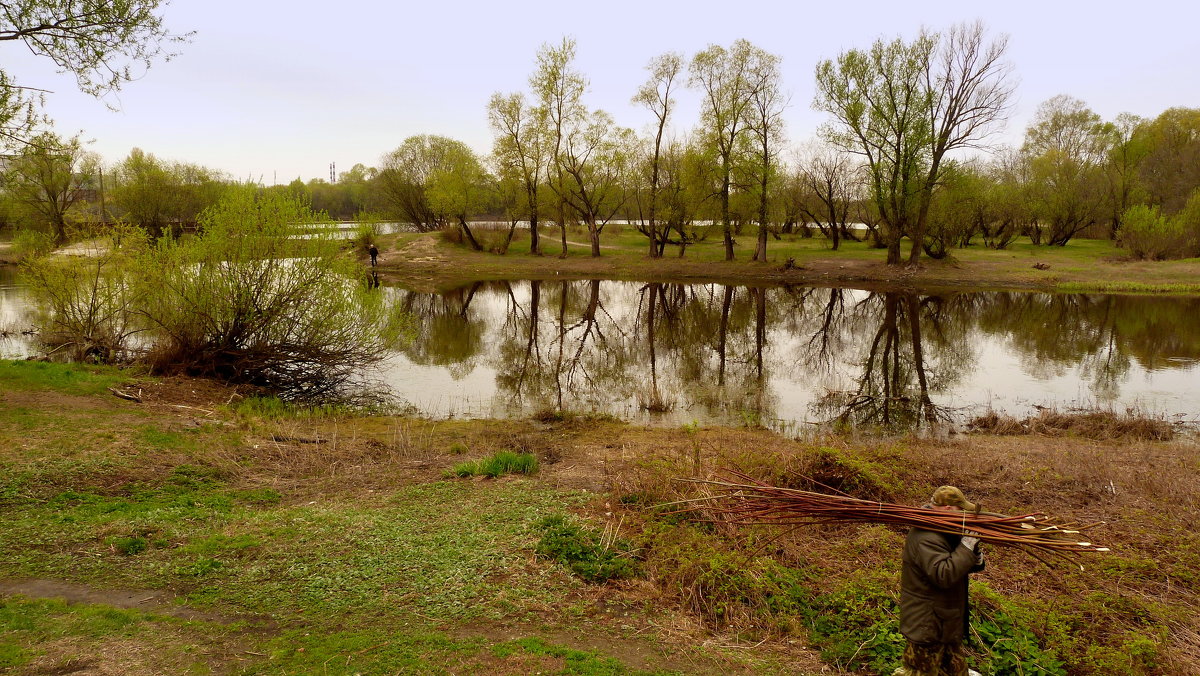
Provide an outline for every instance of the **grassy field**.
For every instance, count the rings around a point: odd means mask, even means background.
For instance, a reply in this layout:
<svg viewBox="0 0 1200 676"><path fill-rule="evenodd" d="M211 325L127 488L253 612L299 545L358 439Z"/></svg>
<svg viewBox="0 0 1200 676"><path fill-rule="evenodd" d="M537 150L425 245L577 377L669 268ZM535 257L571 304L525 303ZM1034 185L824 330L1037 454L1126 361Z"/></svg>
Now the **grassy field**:
<svg viewBox="0 0 1200 676"><path fill-rule="evenodd" d="M672 479L737 468L769 481L803 486L806 476L860 497L917 504L939 483L957 483L991 510L1013 513L1036 510L1109 524L1090 536L1114 549L1110 555L1052 568L1012 550L990 549L988 569L973 581L973 664L986 674L1200 674L1200 545L1193 534L1200 515L1200 453L1192 440L1090 439L1086 429L1032 436L955 436L945 439L820 435L791 440L758 428L645 428L577 415L542 421L435 421L332 409L300 409L203 381L152 378L114 369L0 361L0 673L452 674L769 674L890 673L899 653L896 610L901 531L879 526L813 526L788 533L689 522L658 507L693 490ZM109 388L140 396L140 403L118 399Z"/></svg>
<svg viewBox="0 0 1200 676"><path fill-rule="evenodd" d="M1074 239L1064 247L1033 246L1024 239L999 252L979 245L955 250L944 260L924 259L919 269L885 265L885 252L861 242L844 242L838 251L831 251L827 240L790 235L768 242L768 262L751 262L753 238L750 233L738 238L735 261L725 261L719 234L688 248L684 258L679 258L675 247L668 248L666 257L653 260L646 255L646 238L630 226L610 226L602 236L602 256L591 258L585 231L577 229L568 233L568 256L562 257L558 231L543 231L543 256L530 256L527 233L519 233L507 255L475 252L444 240L439 234L405 234L385 236L381 244L381 270L395 280L422 290L452 287L471 281L503 279L546 279L558 276L657 281L706 280L733 283L784 283L870 287L1021 289L1139 293L1200 293L1200 258L1175 261L1129 261L1126 253L1107 240ZM485 241L499 237L494 232L480 235Z"/></svg>

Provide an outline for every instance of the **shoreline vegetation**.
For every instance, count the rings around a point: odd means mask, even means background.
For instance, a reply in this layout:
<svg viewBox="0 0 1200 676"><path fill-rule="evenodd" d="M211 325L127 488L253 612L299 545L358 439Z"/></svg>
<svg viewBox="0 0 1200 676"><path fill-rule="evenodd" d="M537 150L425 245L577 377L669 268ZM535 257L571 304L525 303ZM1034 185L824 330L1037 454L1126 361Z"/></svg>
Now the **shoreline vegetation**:
<svg viewBox="0 0 1200 676"><path fill-rule="evenodd" d="M473 250L453 242L440 233L405 233L379 236L379 271L385 279L420 291L446 290L477 281L598 278L631 281L684 281L747 284L786 284L851 287L868 289L975 290L1018 290L1079 293L1167 294L1200 295L1200 258L1165 261L1128 260L1125 252L1106 240L1077 239L1062 247L1014 243L1002 251L979 246L954 250L947 259L923 261L917 268L885 264L886 251L871 248L868 242L843 242L839 251L830 251L824 239L785 235L774 243L766 262L749 261L747 252L734 261L724 261L720 238L690 245L683 259L672 254L652 259L644 254L644 237L631 227L611 234L600 258L590 255L587 243L571 238L567 257L529 254L528 242L515 239L505 255ZM573 234L578 238L587 234L581 229Z"/></svg>
<svg viewBox="0 0 1200 676"><path fill-rule="evenodd" d="M1106 525L1088 534L1112 552L1079 558L1080 567L1046 565L1009 548L990 548L988 569L973 582L971 665L985 674L1189 674L1200 670L1200 551L1191 532L1200 515L1196 440L1184 436L1167 441L1156 426L1090 421L982 421L1001 434L966 434L940 438L816 432L793 438L754 427L647 428L604 417L568 413L525 420L435 420L341 407L306 407L201 378L153 378L125 368L0 360L0 550L0 670L55 674L68 667L141 673L291 674L300 673L822 674L891 673L903 644L895 622L902 530L878 525L824 525L785 531L688 520L662 505L697 496L698 486L676 480L737 471L778 486L831 488L862 499L917 505L940 483L961 485L989 510L1018 515L1035 511Z"/></svg>

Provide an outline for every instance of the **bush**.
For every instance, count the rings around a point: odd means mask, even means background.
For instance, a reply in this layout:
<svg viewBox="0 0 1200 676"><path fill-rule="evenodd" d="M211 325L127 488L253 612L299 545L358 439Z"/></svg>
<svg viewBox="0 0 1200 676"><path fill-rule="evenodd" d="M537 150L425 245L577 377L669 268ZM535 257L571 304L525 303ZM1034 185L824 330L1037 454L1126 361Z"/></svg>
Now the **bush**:
<svg viewBox="0 0 1200 676"><path fill-rule="evenodd" d="M1156 260L1191 257L1200 255L1200 191L1196 192L1183 212L1172 217L1164 217L1157 207L1138 205L1130 208L1125 212L1119 236L1119 243L1137 258Z"/></svg>
<svg viewBox="0 0 1200 676"><path fill-rule="evenodd" d="M230 191L223 200L200 215L201 234L178 240L162 239L138 261L137 274L146 294L138 310L149 319L154 347L149 360L157 372L178 372L264 386L291 400L314 400L345 395L351 386L363 384L367 369L383 358L392 340L401 334L401 318L388 312L381 296L355 284L351 264L339 257L340 244L325 227L309 238L294 237L298 225L328 222L290 194L260 193L252 185Z"/></svg>
<svg viewBox="0 0 1200 676"><path fill-rule="evenodd" d="M40 257L54 250L54 243L52 235L48 233L30 229L18 230L13 240L13 250L17 257L23 259Z"/></svg>
<svg viewBox="0 0 1200 676"><path fill-rule="evenodd" d="M375 214L367 212L360 212L355 219L357 223L354 237L351 241L354 249L360 252L366 252L371 245L377 245L382 232L382 218Z"/></svg>
<svg viewBox="0 0 1200 676"><path fill-rule="evenodd" d="M613 579L631 578L638 574L637 562L631 557L632 545L624 540L573 524L565 516L557 515L543 519L536 525L544 532L535 551L540 556L555 560L571 569L577 575L588 582L603 583Z"/></svg>
<svg viewBox="0 0 1200 676"><path fill-rule="evenodd" d="M43 314L38 320L41 342L54 352L60 352L74 360L113 364L131 359L130 339L140 328L133 321L136 304L140 296L138 286L130 276L126 249L136 250L145 240L139 233L122 230L124 237L120 246L115 236L99 255L87 257L71 257L67 260L34 259L25 264L25 272Z"/></svg>
<svg viewBox="0 0 1200 676"><path fill-rule="evenodd" d="M459 477L480 476L495 478L505 474L516 473L529 475L538 472L538 461L534 455L527 453L518 453L507 450L502 450L490 457L476 461L460 463L454 466L452 474Z"/></svg>

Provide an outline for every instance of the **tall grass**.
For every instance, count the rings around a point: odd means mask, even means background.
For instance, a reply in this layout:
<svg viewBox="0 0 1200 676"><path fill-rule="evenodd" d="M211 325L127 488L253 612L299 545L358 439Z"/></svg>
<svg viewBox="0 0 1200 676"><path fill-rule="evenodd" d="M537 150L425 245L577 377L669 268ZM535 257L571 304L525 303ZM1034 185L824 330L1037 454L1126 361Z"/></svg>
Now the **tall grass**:
<svg viewBox="0 0 1200 676"><path fill-rule="evenodd" d="M507 450L501 450L491 456L479 460L460 463L455 465L451 473L459 477L482 476L494 478L507 474L521 474L530 475L537 472L539 465L535 455L528 453L520 453Z"/></svg>

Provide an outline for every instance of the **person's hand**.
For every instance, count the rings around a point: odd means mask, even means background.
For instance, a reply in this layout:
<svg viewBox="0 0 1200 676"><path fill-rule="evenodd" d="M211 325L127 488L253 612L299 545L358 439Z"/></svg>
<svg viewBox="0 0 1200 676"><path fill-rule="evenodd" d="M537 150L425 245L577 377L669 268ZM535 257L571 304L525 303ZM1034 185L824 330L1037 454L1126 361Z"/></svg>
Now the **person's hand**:
<svg viewBox="0 0 1200 676"><path fill-rule="evenodd" d="M961 545L964 546L973 551L975 551L977 546L979 542L979 538L969 535L965 535L961 540Z"/></svg>

